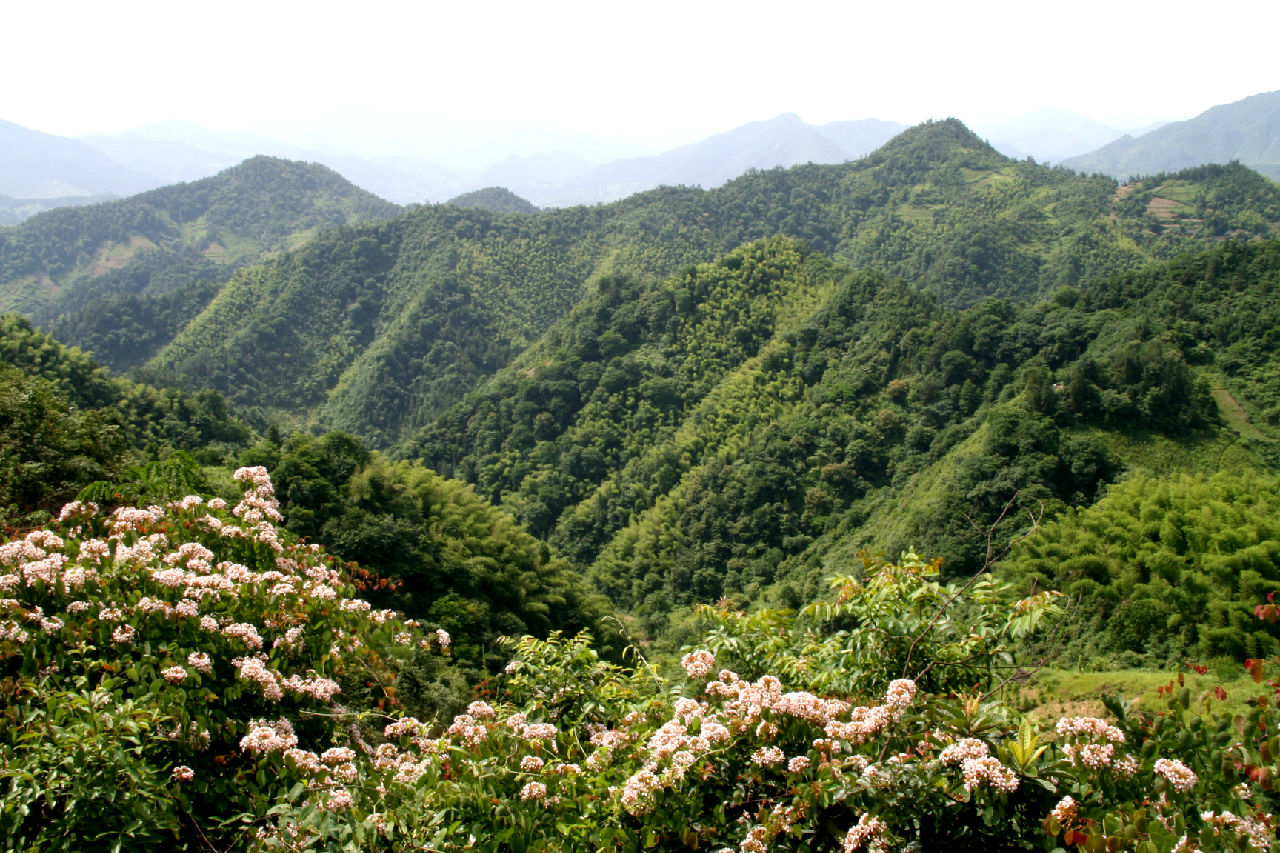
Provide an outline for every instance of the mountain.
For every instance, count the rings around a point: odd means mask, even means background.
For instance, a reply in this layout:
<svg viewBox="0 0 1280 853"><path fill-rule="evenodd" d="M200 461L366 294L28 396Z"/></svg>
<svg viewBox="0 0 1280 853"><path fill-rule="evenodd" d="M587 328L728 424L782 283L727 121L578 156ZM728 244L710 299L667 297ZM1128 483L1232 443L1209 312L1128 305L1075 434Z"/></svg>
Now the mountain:
<svg viewBox="0 0 1280 853"><path fill-rule="evenodd" d="M818 133L836 145L844 154L844 159L857 159L877 149L894 136L904 131L907 127L896 122L884 121L876 119L837 121L821 125L813 126Z"/></svg>
<svg viewBox="0 0 1280 853"><path fill-rule="evenodd" d="M653 156L615 161L605 164L557 189L553 197L530 196L536 204L553 205L614 200L661 185L679 185L715 187L750 170L789 166L805 163L839 163L862 155L882 144L903 128L888 122L841 122L826 126L827 130L807 124L794 114L784 114L773 119L750 123L721 134Z"/></svg>
<svg viewBox="0 0 1280 853"><path fill-rule="evenodd" d="M0 194L22 199L74 196L126 195L153 187L157 184L147 175L119 164L89 146L74 140L34 131L10 122L0 121L0 186Z"/></svg>
<svg viewBox="0 0 1280 853"><path fill-rule="evenodd" d="M94 351L103 362L118 369L134 365L198 311L235 269L307 242L325 229L395 216L399 208L357 188L326 167L261 157L249 160L214 177L146 192L123 200L46 211L13 229L0 231L0 307L21 312L48 327L66 341Z"/></svg>
<svg viewBox="0 0 1280 853"><path fill-rule="evenodd" d="M150 176L155 186L207 177L244 160L261 155L324 164L362 188L397 203L418 203L430 200L441 200L458 191L458 176L446 168L423 158L408 157L390 158L364 157L336 150L306 148L259 135L212 130L187 122L172 121L150 124L122 134L85 136L83 141L114 161Z"/></svg>
<svg viewBox="0 0 1280 853"><path fill-rule="evenodd" d="M1120 193L1115 181L1007 159L954 120L913 127L861 161L752 172L715 189L663 187L608 205L545 210L534 216L499 214L449 205L418 207L387 223L328 233L299 249L240 272L146 364L156 380L217 389L237 404L257 406L263 424L345 430L384 450L400 444L534 345L584 298L619 277L658 283L692 265L714 261L747 242L785 234L853 269L877 265L947 307L967 307L991 297L1020 300L1042 299L1063 286L1080 286L1150 259L1170 257L1229 237L1270 236L1280 218L1277 189L1245 167L1222 167L1141 184Z"/></svg>
<svg viewBox="0 0 1280 853"><path fill-rule="evenodd" d="M1091 153L1063 160L1063 165L1084 172L1098 172L1123 178L1173 171L1201 164L1238 161L1276 180L1280 180L1280 90L1252 96L1230 104L1216 106L1189 120L1171 123L1137 137L1125 136Z"/></svg>
<svg viewBox="0 0 1280 853"><path fill-rule="evenodd" d="M9 225L16 225L43 211L59 207L80 206L113 200L117 197L112 195L90 196L69 196L54 198L16 198L0 195L0 226Z"/></svg>
<svg viewBox="0 0 1280 853"><path fill-rule="evenodd" d="M1022 117L975 127L976 132L988 139L996 149L1011 157L1018 158L1032 156L1041 161L1060 162L1067 158L1095 150L1123 136L1124 131L1069 111L1042 109Z"/></svg>
<svg viewBox="0 0 1280 853"><path fill-rule="evenodd" d="M539 209L531 203L503 187L494 186L466 193L450 200L449 205L472 209L481 209L496 213L522 213L526 214L537 213Z"/></svg>
<svg viewBox="0 0 1280 853"><path fill-rule="evenodd" d="M1280 277L1280 241L1225 242L1203 253L1068 289L1034 306L991 300L964 310L945 308L901 279L836 266L802 244L780 238L754 243L660 283L610 279L534 348L415 437L404 451L502 503L591 577L613 601L662 625L682 604L768 599L788 608L822 591L824 578L868 547L894 554L926 539L952 576L966 576L989 559L987 530L1001 543L1026 530L1028 513L1055 516L1070 506L1090 506L1125 470L1161 475L1280 467L1280 415L1273 381L1280 357L1273 334Z"/></svg>

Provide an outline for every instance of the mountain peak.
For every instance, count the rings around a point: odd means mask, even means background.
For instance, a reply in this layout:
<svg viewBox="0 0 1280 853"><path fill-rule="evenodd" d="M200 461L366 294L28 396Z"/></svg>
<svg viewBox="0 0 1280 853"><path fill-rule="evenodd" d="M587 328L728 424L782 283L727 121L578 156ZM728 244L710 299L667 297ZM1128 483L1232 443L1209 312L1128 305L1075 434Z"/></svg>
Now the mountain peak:
<svg viewBox="0 0 1280 853"><path fill-rule="evenodd" d="M539 212L539 208L530 202L504 187L493 186L465 193L449 200L448 204L459 207L473 209L481 209L497 213L512 213L529 214Z"/></svg>
<svg viewBox="0 0 1280 853"><path fill-rule="evenodd" d="M940 120L930 120L907 129L890 140L878 152L879 156L887 157L912 151L927 151L934 157L939 156L943 149L953 150L958 149L969 150L1002 157L991 145L976 134L958 119L952 117Z"/></svg>

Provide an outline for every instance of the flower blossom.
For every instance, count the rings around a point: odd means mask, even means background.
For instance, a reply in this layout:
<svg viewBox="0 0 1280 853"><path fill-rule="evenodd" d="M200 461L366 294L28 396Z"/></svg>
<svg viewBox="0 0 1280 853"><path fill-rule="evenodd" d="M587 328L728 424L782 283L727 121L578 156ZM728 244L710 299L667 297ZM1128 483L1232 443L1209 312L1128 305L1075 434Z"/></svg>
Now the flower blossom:
<svg viewBox="0 0 1280 853"><path fill-rule="evenodd" d="M249 734L242 738L239 745L242 750L257 754L283 751L296 747L298 741L291 724L286 719L282 718L274 722L256 720L251 723Z"/></svg>
<svg viewBox="0 0 1280 853"><path fill-rule="evenodd" d="M1182 762L1175 759L1160 758L1155 763L1153 769L1156 774L1165 778L1178 793L1185 793L1197 784L1198 778L1196 774Z"/></svg>
<svg viewBox="0 0 1280 853"><path fill-rule="evenodd" d="M547 791L546 784L539 782L528 782L522 789L520 793L520 799L524 801L533 800L542 800L546 797Z"/></svg>
<svg viewBox="0 0 1280 853"><path fill-rule="evenodd" d="M1008 793L1015 791L1019 786L1019 780L1016 774L994 757L965 758L961 765L966 791L971 791L986 781L998 790Z"/></svg>
<svg viewBox="0 0 1280 853"><path fill-rule="evenodd" d="M1078 811L1078 807L1074 798L1068 795L1061 799L1050 813L1049 815L1063 824L1069 823L1077 817Z"/></svg>
<svg viewBox="0 0 1280 853"><path fill-rule="evenodd" d="M886 692L885 704L900 710L907 708L911 703L917 691L917 687L913 679L897 679L890 683Z"/></svg>
<svg viewBox="0 0 1280 853"><path fill-rule="evenodd" d="M773 766L782 763L785 759L785 753L779 748L774 746L760 748L754 751L750 758L752 762L762 767Z"/></svg>
<svg viewBox="0 0 1280 853"><path fill-rule="evenodd" d="M853 853L865 847L871 853L884 853L887 849L887 825L880 819L864 813L860 818L857 824L848 831L842 845L842 853Z"/></svg>
<svg viewBox="0 0 1280 853"><path fill-rule="evenodd" d="M713 652L699 649L684 655L681 660L681 665L685 670L689 678L698 679L706 677L713 669L715 660Z"/></svg>

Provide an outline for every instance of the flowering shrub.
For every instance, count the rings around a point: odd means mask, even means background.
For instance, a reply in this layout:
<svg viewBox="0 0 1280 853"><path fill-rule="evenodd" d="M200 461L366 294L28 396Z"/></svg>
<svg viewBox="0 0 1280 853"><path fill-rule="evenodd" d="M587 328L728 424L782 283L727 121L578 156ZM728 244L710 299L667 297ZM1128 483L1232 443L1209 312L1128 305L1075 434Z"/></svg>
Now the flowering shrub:
<svg viewBox="0 0 1280 853"><path fill-rule="evenodd" d="M1139 716L1112 700L1113 720L1070 717L1041 733L998 698L1003 668L1013 662L1006 642L1053 612L1052 596L1017 601L995 581L942 587L924 560L869 561L861 578L840 580L838 603L799 623L794 615L707 609L713 630L683 657L681 679L668 683L643 659L627 668L599 657L587 636L510 640L511 662L497 687L448 720L417 720L396 710L396 671L425 647L446 655L449 639L354 599L343 575L320 549L292 544L277 529L270 481L262 470L244 469L245 499L232 508L191 497L164 507L121 509L107 515L83 503L68 506L57 524L0 546L0 652L4 667L1 830L10 849L172 848L258 850L614 851L885 851L894 850L1265 851L1272 847L1278 720L1269 696L1240 719L1223 719L1176 690L1165 715Z"/></svg>
<svg viewBox="0 0 1280 853"><path fill-rule="evenodd" d="M278 776L265 757L284 744L323 747L360 736L342 700L366 706L393 696L395 662L410 652L409 644L428 642L390 614L359 605L333 560L315 547L290 544L282 534L271 484L264 470L249 468L236 472L246 491L237 506L191 496L170 504L103 512L91 503L66 505L57 523L0 546L0 641L5 726L0 741L6 774L0 823L6 849L86 849L102 838L146 849L229 834L228 819L263 816L300 777Z"/></svg>

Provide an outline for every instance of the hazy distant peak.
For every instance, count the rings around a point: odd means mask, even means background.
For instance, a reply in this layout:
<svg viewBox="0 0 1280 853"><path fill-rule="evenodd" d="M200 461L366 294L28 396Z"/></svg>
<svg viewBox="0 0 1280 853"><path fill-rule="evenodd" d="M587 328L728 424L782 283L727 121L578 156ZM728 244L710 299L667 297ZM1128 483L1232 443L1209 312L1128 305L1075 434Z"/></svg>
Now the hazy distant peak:
<svg viewBox="0 0 1280 853"><path fill-rule="evenodd" d="M1250 96L1232 103L1212 107L1194 118L1167 124L1140 136L1125 136L1089 153L1064 161L1064 165L1086 172L1100 172L1123 178L1135 175L1168 172L1208 163L1226 163L1234 159L1275 179L1280 179L1280 90Z"/></svg>

